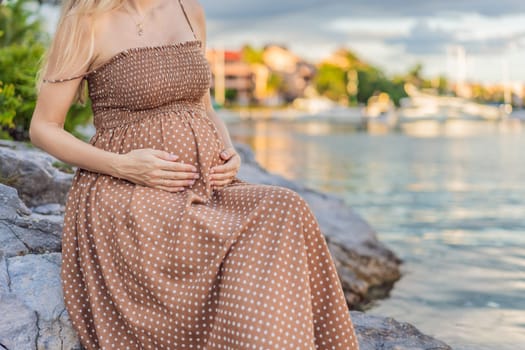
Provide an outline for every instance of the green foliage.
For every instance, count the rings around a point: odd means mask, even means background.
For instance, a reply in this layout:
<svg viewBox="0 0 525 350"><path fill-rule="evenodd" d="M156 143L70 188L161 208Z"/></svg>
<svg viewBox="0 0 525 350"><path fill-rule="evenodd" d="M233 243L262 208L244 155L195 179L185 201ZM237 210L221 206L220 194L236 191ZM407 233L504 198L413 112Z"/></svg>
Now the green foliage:
<svg viewBox="0 0 525 350"><path fill-rule="evenodd" d="M44 35L42 31L41 19L34 14L28 7L32 5L36 5L36 1L24 0L7 0L4 5L0 6L0 47L4 47L13 44L30 44L44 40Z"/></svg>
<svg viewBox="0 0 525 350"><path fill-rule="evenodd" d="M406 95L403 81L392 80L385 76L381 70L360 60L355 54L350 51L346 50L338 52L338 59L337 63L324 63L319 67L314 82L316 88L319 93L335 101L345 101L351 104L356 100L360 103L367 103L370 97L379 93L384 92L388 94L396 104L399 104L399 100ZM355 96L349 80L350 75L353 71L357 72L357 96Z"/></svg>
<svg viewBox="0 0 525 350"><path fill-rule="evenodd" d="M58 169L62 171L63 172L72 174L73 172L74 174L74 170L73 168L70 164L62 162L63 161L56 161L52 163L52 165L53 167Z"/></svg>
<svg viewBox="0 0 525 350"><path fill-rule="evenodd" d="M428 83L424 79L422 75L423 66L420 62L414 65L414 66L410 68L408 73L405 78L406 81L419 88L424 87Z"/></svg>
<svg viewBox="0 0 525 350"><path fill-rule="evenodd" d="M79 104L73 104L70 108L66 116L64 127L65 130L71 133L79 138L87 141L90 138L76 131L76 127L81 125L85 125L91 120L92 116L91 105L91 101L88 99L85 105L83 106Z"/></svg>
<svg viewBox="0 0 525 350"><path fill-rule="evenodd" d="M243 61L247 62L248 63L257 63L264 64L264 50L262 49L256 49L249 45L247 45L243 47L242 52Z"/></svg>
<svg viewBox="0 0 525 350"><path fill-rule="evenodd" d="M407 96L404 87L404 81L393 81L387 78L382 71L374 67L370 66L366 68L358 70L359 82L358 96L357 97L358 101L362 103L366 103L370 97L379 93L383 92L387 93L395 104L398 105L401 98Z"/></svg>
<svg viewBox="0 0 525 350"><path fill-rule="evenodd" d="M283 85L283 78L275 72L271 72L269 75L267 83L267 90L273 93L279 91L280 87Z"/></svg>
<svg viewBox="0 0 525 350"><path fill-rule="evenodd" d="M335 101L338 101L347 96L347 92L346 85L347 87L346 71L341 67L337 66L333 64L326 63L321 65L318 70L316 77L315 75L314 83L319 93Z"/></svg>
<svg viewBox="0 0 525 350"><path fill-rule="evenodd" d="M37 95L35 80L38 69L48 41L46 35L42 32L41 19L32 12L28 6L37 4L29 0L11 0L0 7L0 138L7 138L22 141L29 140L28 130L35 106ZM83 136L74 131L77 125L85 124L91 117L89 101L86 106L72 105L66 117L64 128L79 137Z"/></svg>
<svg viewBox="0 0 525 350"><path fill-rule="evenodd" d="M237 90L233 89L231 89L227 88L225 91L225 97L226 101L230 104L234 102L236 100L237 96Z"/></svg>
<svg viewBox="0 0 525 350"><path fill-rule="evenodd" d="M14 124L13 120L16 114L16 110L21 104L20 99L15 96L15 88L13 84L8 84L4 86L3 82L0 81L0 106L3 106L0 110L0 124L9 126L14 128Z"/></svg>
<svg viewBox="0 0 525 350"><path fill-rule="evenodd" d="M28 138L27 132L36 100L36 90L34 84L35 76L37 72L39 60L44 51L44 47L40 44L36 44L28 46L17 44L12 44L8 46L0 48L0 79L6 87L13 87L5 90L7 91L6 98L13 102L8 106L4 105L0 105L0 115L2 115L0 122L3 131L8 133L14 139L20 140ZM19 102L14 104L13 99Z"/></svg>
<svg viewBox="0 0 525 350"><path fill-rule="evenodd" d="M5 175L0 174L0 183L5 185L8 186L16 186L16 185L20 180L20 175L14 174L16 175L3 176Z"/></svg>

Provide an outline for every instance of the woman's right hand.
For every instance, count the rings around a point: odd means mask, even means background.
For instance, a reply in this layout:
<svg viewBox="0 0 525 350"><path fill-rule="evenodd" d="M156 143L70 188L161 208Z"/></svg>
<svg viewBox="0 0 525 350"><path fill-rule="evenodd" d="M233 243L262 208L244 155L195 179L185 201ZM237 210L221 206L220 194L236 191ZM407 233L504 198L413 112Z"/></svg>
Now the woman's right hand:
<svg viewBox="0 0 525 350"><path fill-rule="evenodd" d="M195 166L176 161L179 157L162 150L158 150L150 148L145 148L141 149L135 149L127 153L121 155L120 160L116 166L118 177L122 178L135 183L172 192L184 191L185 187L193 185L199 175Z"/></svg>

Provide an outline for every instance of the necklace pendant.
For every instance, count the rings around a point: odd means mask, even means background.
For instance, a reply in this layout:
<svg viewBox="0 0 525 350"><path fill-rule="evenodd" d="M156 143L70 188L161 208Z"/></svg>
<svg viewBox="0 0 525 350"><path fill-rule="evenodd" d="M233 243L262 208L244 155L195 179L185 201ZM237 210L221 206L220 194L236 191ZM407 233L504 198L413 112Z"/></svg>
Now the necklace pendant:
<svg viewBox="0 0 525 350"><path fill-rule="evenodd" d="M143 30L142 23L138 23L137 26L137 34L140 36L142 36L144 32Z"/></svg>

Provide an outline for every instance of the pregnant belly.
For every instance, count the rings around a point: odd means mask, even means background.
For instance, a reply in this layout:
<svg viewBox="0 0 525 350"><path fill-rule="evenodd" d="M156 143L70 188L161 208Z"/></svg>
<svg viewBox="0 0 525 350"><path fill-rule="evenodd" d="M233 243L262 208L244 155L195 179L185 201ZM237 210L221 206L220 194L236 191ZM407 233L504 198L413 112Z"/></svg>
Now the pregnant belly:
<svg viewBox="0 0 525 350"><path fill-rule="evenodd" d="M89 142L96 147L112 152L123 154L135 149L150 148L167 151L178 156L177 162L193 165L197 167L200 177L193 188L202 195L208 196L211 192L207 182L211 168L224 162L220 157L220 152L225 148L215 126L206 116L197 116L174 114L166 114L122 125L117 127L98 130Z"/></svg>
<svg viewBox="0 0 525 350"><path fill-rule="evenodd" d="M130 123L123 123L121 126L97 130L89 143L99 148L116 153L126 153L134 149L148 148L161 149L179 156L180 161L198 166L200 162L204 160L220 162L219 154L224 147L215 127L209 118L203 116L197 117L182 116L178 114L166 114Z"/></svg>

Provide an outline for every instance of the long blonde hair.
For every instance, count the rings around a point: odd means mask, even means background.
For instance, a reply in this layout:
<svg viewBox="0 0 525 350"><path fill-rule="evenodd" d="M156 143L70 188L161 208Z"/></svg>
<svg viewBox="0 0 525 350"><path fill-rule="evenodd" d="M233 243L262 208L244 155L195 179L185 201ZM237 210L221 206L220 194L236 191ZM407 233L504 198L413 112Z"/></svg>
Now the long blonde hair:
<svg viewBox="0 0 525 350"><path fill-rule="evenodd" d="M116 9L122 6L128 0L63 0L62 2L60 15L55 34L48 48L42 58L40 66L36 78L36 88L39 92L45 78L51 78L46 75L52 70L55 77L66 78L76 73L81 72L88 67L94 52L94 41L95 31L94 20L99 14ZM74 97L74 102L78 102L84 104L86 100L85 88L87 87L83 79ZM82 61L79 67L78 61ZM67 76L62 77L63 74L67 74ZM85 38L89 38L87 43ZM88 55L85 54L87 48Z"/></svg>

